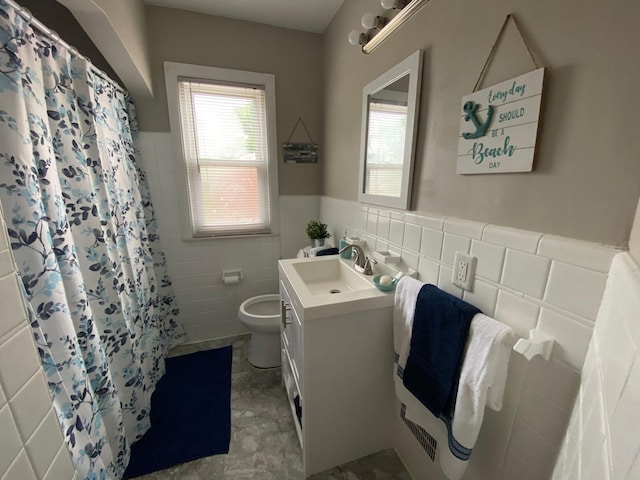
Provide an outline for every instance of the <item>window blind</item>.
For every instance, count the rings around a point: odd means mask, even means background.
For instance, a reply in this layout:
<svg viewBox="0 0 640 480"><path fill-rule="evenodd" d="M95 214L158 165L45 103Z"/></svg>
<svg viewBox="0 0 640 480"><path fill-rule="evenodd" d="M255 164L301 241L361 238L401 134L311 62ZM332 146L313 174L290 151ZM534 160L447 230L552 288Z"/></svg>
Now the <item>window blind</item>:
<svg viewBox="0 0 640 480"><path fill-rule="evenodd" d="M264 87L251 85L206 82L190 79L178 78L178 87L184 154L187 165L188 189L194 235L198 237L206 236L269 233L271 228L266 109L266 97Z"/></svg>
<svg viewBox="0 0 640 480"><path fill-rule="evenodd" d="M376 101L369 104L369 127L366 164L366 181L368 193L376 195L392 196L396 197L400 196L406 126L407 114L407 105L390 102Z"/></svg>

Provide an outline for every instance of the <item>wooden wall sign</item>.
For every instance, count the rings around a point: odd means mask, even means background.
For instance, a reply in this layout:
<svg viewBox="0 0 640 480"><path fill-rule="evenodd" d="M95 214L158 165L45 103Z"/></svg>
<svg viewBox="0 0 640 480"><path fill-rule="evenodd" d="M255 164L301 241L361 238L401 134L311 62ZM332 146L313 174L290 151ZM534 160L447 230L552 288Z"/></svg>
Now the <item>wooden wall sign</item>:
<svg viewBox="0 0 640 480"><path fill-rule="evenodd" d="M463 98L460 119L460 132L457 161L457 174L467 174L527 172L532 171L539 122L544 75L544 68L539 68L514 16L510 13L506 16L473 89L473 93ZM536 70L479 91L478 88L496 51L496 47L502 36L510 20L514 25Z"/></svg>
<svg viewBox="0 0 640 480"><path fill-rule="evenodd" d="M505 173L510 172L528 172L532 170L540 113L544 74L544 67L463 97L460 119L460 134L458 150L457 174Z"/></svg>
<svg viewBox="0 0 640 480"><path fill-rule="evenodd" d="M288 139L282 146L283 161L287 164L304 163L318 163L318 144L315 144L304 122L301 117L299 117ZM310 141L310 143L291 143L291 140L299 124L301 124L306 134Z"/></svg>
<svg viewBox="0 0 640 480"><path fill-rule="evenodd" d="M282 144L283 158L284 163L318 163L318 145L311 143L286 143Z"/></svg>

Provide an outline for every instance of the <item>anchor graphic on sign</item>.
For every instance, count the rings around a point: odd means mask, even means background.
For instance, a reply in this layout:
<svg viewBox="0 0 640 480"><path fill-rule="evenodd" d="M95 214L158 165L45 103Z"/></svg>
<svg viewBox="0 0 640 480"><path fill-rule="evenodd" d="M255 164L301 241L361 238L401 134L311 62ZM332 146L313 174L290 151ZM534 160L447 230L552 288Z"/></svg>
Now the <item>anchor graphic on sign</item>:
<svg viewBox="0 0 640 480"><path fill-rule="evenodd" d="M476 128L476 131L472 133L463 133L463 137L466 139L474 139L484 136L491 123L494 112L494 107L490 105L488 107L487 117L485 123L480 123L476 115L479 105L472 101L469 101L464 104L463 109L466 114L465 117L465 121L471 120L474 124Z"/></svg>

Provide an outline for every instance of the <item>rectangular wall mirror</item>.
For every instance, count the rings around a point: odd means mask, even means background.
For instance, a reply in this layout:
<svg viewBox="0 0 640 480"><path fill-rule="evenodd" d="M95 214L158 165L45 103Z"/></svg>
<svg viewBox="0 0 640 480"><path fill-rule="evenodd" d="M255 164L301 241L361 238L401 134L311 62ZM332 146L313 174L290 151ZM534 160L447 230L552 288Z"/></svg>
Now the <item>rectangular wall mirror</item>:
<svg viewBox="0 0 640 480"><path fill-rule="evenodd" d="M421 80L422 52L419 50L364 87L363 92L363 104L359 185L359 201L366 203L405 210L409 208L412 180Z"/></svg>

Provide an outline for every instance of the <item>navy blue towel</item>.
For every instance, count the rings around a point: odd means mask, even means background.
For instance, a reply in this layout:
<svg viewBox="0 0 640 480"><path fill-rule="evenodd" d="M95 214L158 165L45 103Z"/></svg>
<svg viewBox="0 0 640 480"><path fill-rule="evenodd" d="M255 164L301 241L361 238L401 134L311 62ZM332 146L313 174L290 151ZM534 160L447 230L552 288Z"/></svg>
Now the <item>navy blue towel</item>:
<svg viewBox="0 0 640 480"><path fill-rule="evenodd" d="M426 284L420 290L416 303L409 356L404 370L403 385L437 417L450 414L454 405L466 341L473 316L481 311L477 308L439 289L435 285Z"/></svg>
<svg viewBox="0 0 640 480"><path fill-rule="evenodd" d="M336 248L327 248L329 249L322 250L316 253L316 256L320 256L337 255L339 252L340 251Z"/></svg>

